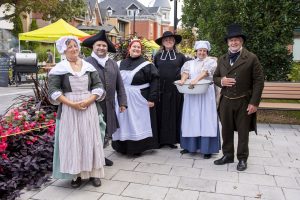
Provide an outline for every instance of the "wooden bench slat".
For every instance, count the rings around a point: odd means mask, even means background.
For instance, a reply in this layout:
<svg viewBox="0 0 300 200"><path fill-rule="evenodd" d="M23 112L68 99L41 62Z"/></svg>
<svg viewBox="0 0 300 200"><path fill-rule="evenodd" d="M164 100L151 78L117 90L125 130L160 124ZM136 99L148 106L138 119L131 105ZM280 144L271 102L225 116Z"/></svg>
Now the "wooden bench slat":
<svg viewBox="0 0 300 200"><path fill-rule="evenodd" d="M284 110L300 110L300 104L294 103L277 103L265 102L261 102L259 106L260 109L267 109Z"/></svg>
<svg viewBox="0 0 300 200"><path fill-rule="evenodd" d="M300 86L299 88L285 87L264 87L263 91L292 91L299 92L300 90Z"/></svg>
<svg viewBox="0 0 300 200"><path fill-rule="evenodd" d="M300 99L300 95L298 94L269 94L263 93L262 96L263 100L264 98L267 99L287 99L296 100Z"/></svg>
<svg viewBox="0 0 300 200"><path fill-rule="evenodd" d="M281 83L275 82L266 82L264 83L265 87L278 87L282 86L286 87L284 86L291 87L300 87L300 83L296 82L298 83L289 83L279 82Z"/></svg>
<svg viewBox="0 0 300 200"><path fill-rule="evenodd" d="M300 95L300 91L271 91L267 90L266 92L264 89L263 93L266 94L287 94L296 95Z"/></svg>

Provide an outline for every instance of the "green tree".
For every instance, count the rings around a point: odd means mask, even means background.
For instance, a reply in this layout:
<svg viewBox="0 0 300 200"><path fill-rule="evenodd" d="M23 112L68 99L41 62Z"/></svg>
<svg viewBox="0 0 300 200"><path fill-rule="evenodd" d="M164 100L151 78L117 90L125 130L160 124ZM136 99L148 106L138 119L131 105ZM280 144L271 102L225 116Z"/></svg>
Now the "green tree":
<svg viewBox="0 0 300 200"><path fill-rule="evenodd" d="M38 29L38 27L36 19L32 19L32 21L30 25L30 29L28 30L33 31L37 29ZM31 50L35 50L39 45L41 43L37 42L28 42L28 45Z"/></svg>
<svg viewBox="0 0 300 200"><path fill-rule="evenodd" d="M61 18L69 22L75 15L77 17L84 16L86 5L85 0L28 0L1 0L1 5L4 5L4 17L0 17L0 20L4 19L9 20L13 22L17 16L25 16L21 14L24 13L37 12L43 14L42 19L47 20L56 21ZM13 10L15 11L11 14L8 14Z"/></svg>
<svg viewBox="0 0 300 200"><path fill-rule="evenodd" d="M292 55L288 55L287 45L293 43L293 32L296 26L300 25L300 4L299 0L279 0L275 2L271 0L190 0L185 0L183 11L183 23L186 28L197 27L199 39L208 39L213 45L212 54L218 56L224 53L228 47L224 41L224 37L226 34L226 27L230 24L235 22L243 26L243 29L247 36L247 40L245 46L251 51L257 54L264 68L266 80L287 80L291 69L292 61Z"/></svg>

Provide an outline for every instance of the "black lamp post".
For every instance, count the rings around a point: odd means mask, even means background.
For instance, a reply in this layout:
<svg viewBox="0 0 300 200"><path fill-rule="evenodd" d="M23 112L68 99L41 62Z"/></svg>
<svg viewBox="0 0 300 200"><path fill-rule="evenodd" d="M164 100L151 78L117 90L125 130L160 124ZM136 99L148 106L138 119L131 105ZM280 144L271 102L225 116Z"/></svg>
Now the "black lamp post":
<svg viewBox="0 0 300 200"><path fill-rule="evenodd" d="M174 33L176 33L177 29L178 22L177 13L177 0L171 0L169 1L174 1Z"/></svg>
<svg viewBox="0 0 300 200"><path fill-rule="evenodd" d="M133 38L136 34L135 29L135 19L136 13L136 9L134 9L133 12Z"/></svg>

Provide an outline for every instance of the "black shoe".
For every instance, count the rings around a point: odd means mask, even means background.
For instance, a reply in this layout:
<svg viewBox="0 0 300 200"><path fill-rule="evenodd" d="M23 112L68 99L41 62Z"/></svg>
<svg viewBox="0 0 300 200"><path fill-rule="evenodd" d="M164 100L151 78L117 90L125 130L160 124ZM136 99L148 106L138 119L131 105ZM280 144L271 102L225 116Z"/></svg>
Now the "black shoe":
<svg viewBox="0 0 300 200"><path fill-rule="evenodd" d="M184 149L180 151L181 154L185 154L190 152L189 151L185 149Z"/></svg>
<svg viewBox="0 0 300 200"><path fill-rule="evenodd" d="M81 182L81 177L76 177L78 178L74 181L73 179L71 182L71 187L74 188L79 188L81 186L82 180Z"/></svg>
<svg viewBox="0 0 300 200"><path fill-rule="evenodd" d="M105 166L112 166L113 165L113 161L112 161L107 158L105 158Z"/></svg>
<svg viewBox="0 0 300 200"><path fill-rule="evenodd" d="M142 153L134 153L133 156L138 156L138 157L142 155Z"/></svg>
<svg viewBox="0 0 300 200"><path fill-rule="evenodd" d="M177 149L178 147L176 145L172 144L168 144L169 147L173 149Z"/></svg>
<svg viewBox="0 0 300 200"><path fill-rule="evenodd" d="M237 167L238 172L239 171L243 171L247 169L247 161L245 160L239 160Z"/></svg>
<svg viewBox="0 0 300 200"><path fill-rule="evenodd" d="M97 187L101 186L101 182L100 178L95 178L91 177L90 180L92 182L93 186Z"/></svg>
<svg viewBox="0 0 300 200"><path fill-rule="evenodd" d="M204 159L210 159L212 156L212 154L204 154Z"/></svg>
<svg viewBox="0 0 300 200"><path fill-rule="evenodd" d="M219 159L214 161L214 164L217 165L223 165L227 163L233 163L234 161L234 159L232 158L226 157L228 156L223 156L223 157Z"/></svg>

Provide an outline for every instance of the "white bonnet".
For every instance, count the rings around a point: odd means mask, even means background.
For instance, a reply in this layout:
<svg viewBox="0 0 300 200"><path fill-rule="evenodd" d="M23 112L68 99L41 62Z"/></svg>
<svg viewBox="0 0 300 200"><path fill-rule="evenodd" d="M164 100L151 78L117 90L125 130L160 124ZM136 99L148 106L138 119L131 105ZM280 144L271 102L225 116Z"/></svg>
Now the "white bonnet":
<svg viewBox="0 0 300 200"><path fill-rule="evenodd" d="M58 51L60 54L64 54L64 52L67 48L67 46L66 41L70 39L75 40L77 44L80 52L80 42L77 37L73 36L63 36L57 40L56 43L56 47Z"/></svg>
<svg viewBox="0 0 300 200"><path fill-rule="evenodd" d="M197 50L201 48L204 48L208 50L209 52L211 49L211 47L209 42L207 41L199 40L201 41L196 41L194 47L195 50Z"/></svg>

